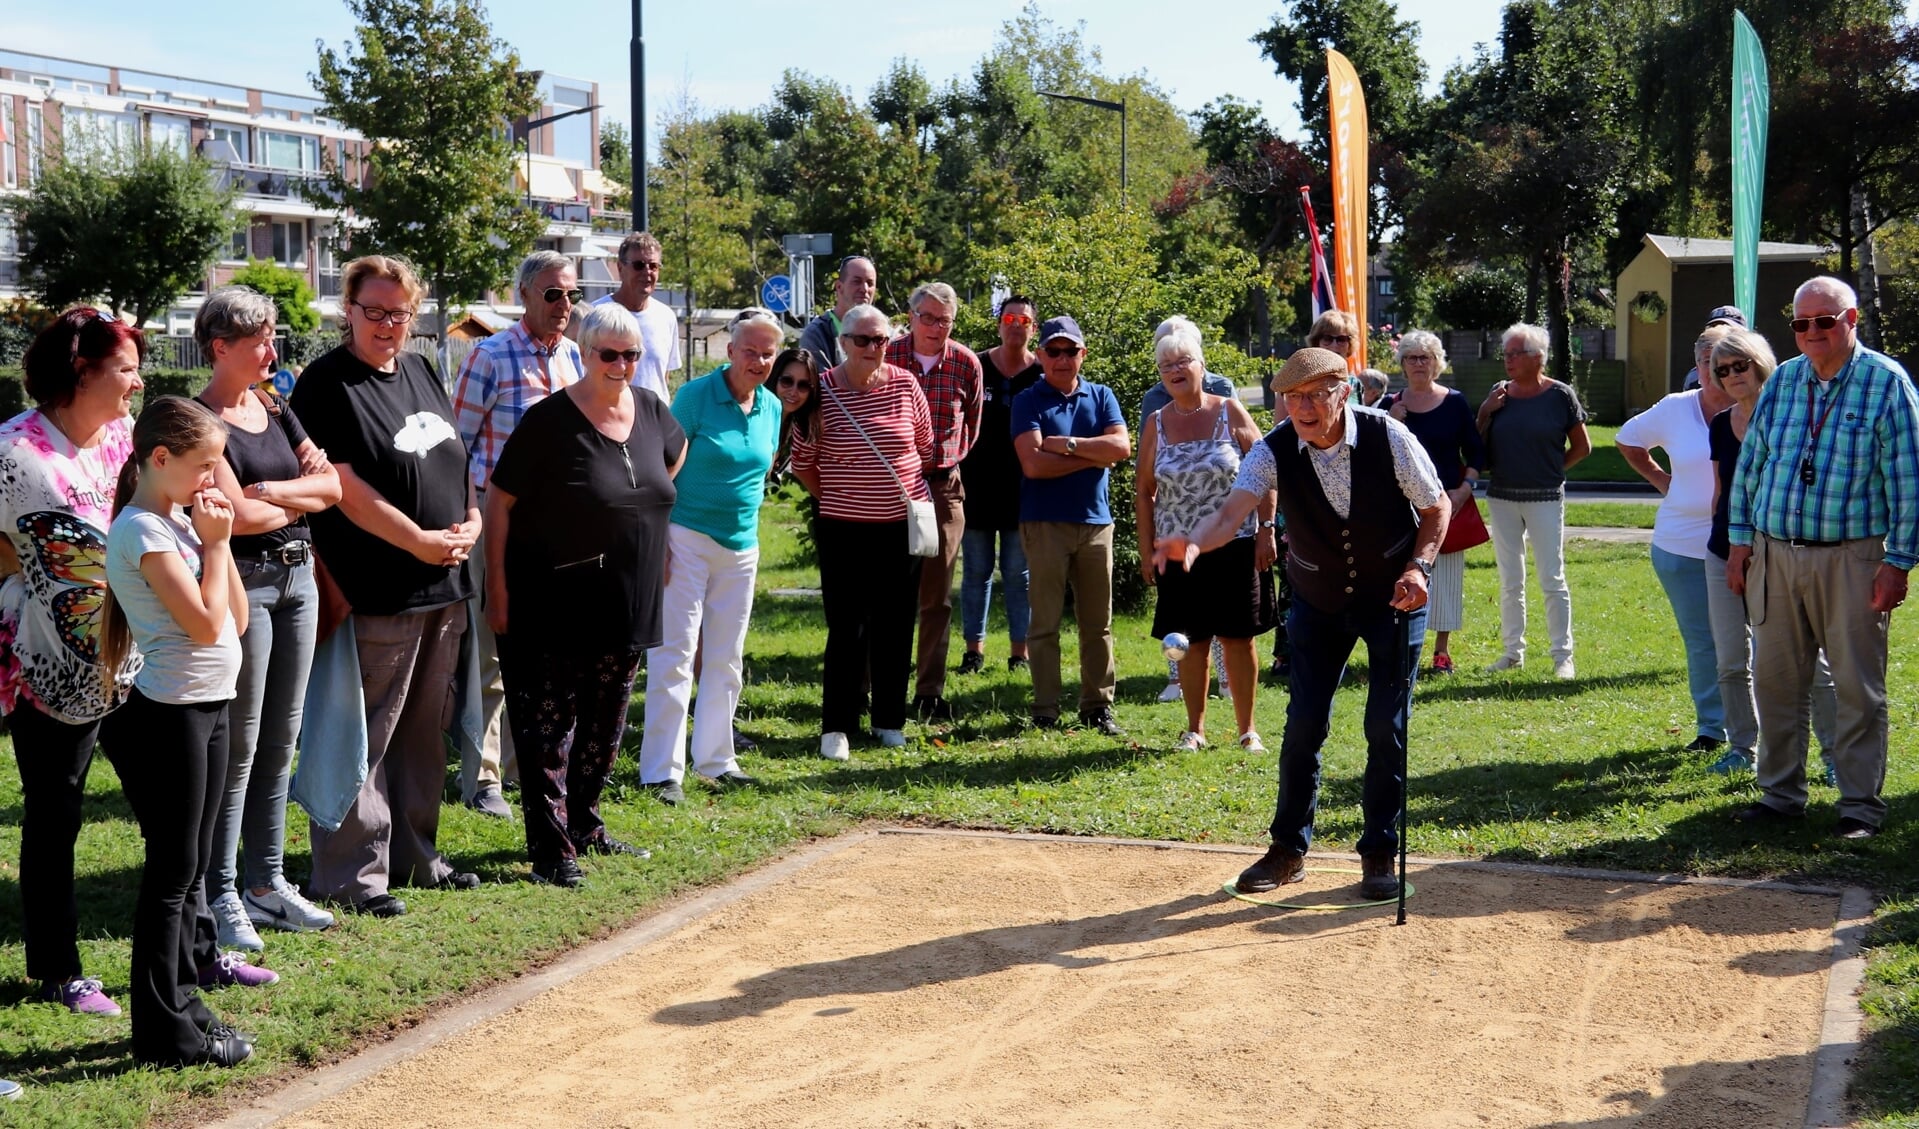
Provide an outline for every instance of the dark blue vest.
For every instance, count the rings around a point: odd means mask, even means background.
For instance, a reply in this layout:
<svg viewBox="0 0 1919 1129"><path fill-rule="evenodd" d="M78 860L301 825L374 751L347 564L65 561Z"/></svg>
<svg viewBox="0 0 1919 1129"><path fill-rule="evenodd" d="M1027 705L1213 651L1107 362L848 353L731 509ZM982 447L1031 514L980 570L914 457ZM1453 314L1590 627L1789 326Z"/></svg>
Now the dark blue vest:
<svg viewBox="0 0 1919 1129"><path fill-rule="evenodd" d="M1386 421L1382 413L1355 409L1350 416L1357 429L1357 443L1351 453L1351 517L1342 519L1326 498L1309 455L1301 449L1291 419L1284 421L1264 438L1276 462L1278 503L1286 521L1288 576L1295 594L1323 612L1338 613L1350 606L1382 607L1391 601L1396 583L1412 556L1419 517L1398 483Z"/></svg>

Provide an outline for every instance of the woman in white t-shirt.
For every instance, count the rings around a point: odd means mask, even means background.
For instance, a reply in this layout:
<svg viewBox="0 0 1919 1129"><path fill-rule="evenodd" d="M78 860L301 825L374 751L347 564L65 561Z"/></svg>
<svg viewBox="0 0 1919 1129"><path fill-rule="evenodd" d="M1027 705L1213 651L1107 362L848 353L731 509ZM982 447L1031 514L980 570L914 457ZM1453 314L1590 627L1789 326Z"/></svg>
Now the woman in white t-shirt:
<svg viewBox="0 0 1919 1129"><path fill-rule="evenodd" d="M133 453L120 472L106 549L109 596L102 653L108 671L136 644L144 661L103 744L140 826L147 854L135 908L131 962L132 1048L135 1061L159 1065L236 1065L251 1055L251 1040L223 1024L192 989L198 985L272 983L278 975L216 951L202 881L212 854L211 827L224 791L228 750L228 704L235 694L249 607L230 547L234 508L214 484L225 443L225 425L210 411L193 400L164 395L147 404L133 428Z"/></svg>
<svg viewBox="0 0 1919 1129"><path fill-rule="evenodd" d="M1624 459L1663 494L1656 514L1651 549L1652 565L1672 607L1686 652L1689 688L1695 707L1697 736L1686 748L1713 754L1726 739L1726 713L1719 686L1717 652L1712 628L1706 564L1713 512L1714 476L1710 452L1709 421L1733 401L1715 382L1668 396L1621 427L1614 442ZM1728 326L1710 326L1694 345L1701 369L1705 371L1714 346L1728 331ZM1664 450L1669 469L1660 467L1650 454L1652 447Z"/></svg>

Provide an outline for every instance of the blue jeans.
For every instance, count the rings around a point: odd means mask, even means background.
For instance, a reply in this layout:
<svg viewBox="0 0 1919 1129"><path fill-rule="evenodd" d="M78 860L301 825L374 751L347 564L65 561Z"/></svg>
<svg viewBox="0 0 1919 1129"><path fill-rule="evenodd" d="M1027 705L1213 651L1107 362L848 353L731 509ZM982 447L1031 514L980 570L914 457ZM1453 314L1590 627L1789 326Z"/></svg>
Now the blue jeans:
<svg viewBox="0 0 1919 1129"><path fill-rule="evenodd" d="M1652 565L1672 607L1686 653L1689 689L1695 708L1697 734L1719 741L1727 738L1726 713L1719 685L1718 651L1715 643L1705 559L1677 555L1654 545L1650 547Z"/></svg>
<svg viewBox="0 0 1919 1129"><path fill-rule="evenodd" d="M997 543L997 563L1002 579L1009 638L1013 644L1023 644L1027 638L1030 621L1028 566L1019 530L968 529L963 535L962 606L963 639L969 643L982 642L986 635Z"/></svg>
<svg viewBox="0 0 1919 1129"><path fill-rule="evenodd" d="M1334 696L1356 643L1365 642L1370 679L1364 720L1367 754L1362 793L1363 831L1356 848L1361 855L1388 854L1398 847L1396 823L1400 802L1400 764L1405 746L1411 703L1411 688L1425 634L1426 608L1406 614L1409 630L1407 651L1399 652L1399 614L1385 604L1327 614L1296 595L1287 618L1292 661L1289 704L1280 753L1278 800L1271 830L1274 845L1303 853L1310 847L1320 772L1320 751L1329 734Z"/></svg>
<svg viewBox="0 0 1919 1129"><path fill-rule="evenodd" d="M243 839L245 846L244 882L248 888L266 888L282 873L288 788L317 632L318 598L311 563L294 566L257 560L239 562L249 610L248 630L241 636L242 662L235 697L230 704L231 744L221 799L213 830L213 849L205 883L208 902L236 890L241 871L236 857Z"/></svg>

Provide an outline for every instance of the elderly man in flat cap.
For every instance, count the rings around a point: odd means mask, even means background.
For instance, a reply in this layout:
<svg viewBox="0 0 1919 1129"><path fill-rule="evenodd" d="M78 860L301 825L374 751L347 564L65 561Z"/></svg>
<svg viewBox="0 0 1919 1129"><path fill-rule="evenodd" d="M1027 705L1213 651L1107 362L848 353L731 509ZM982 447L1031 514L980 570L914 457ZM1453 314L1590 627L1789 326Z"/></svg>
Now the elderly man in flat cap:
<svg viewBox="0 0 1919 1129"><path fill-rule="evenodd" d="M1156 564L1188 566L1202 553L1225 543L1268 491L1276 491L1289 538L1286 565L1294 594L1287 625L1293 653L1290 700L1280 755L1278 796L1270 851L1240 875L1236 887L1243 892L1267 891L1302 878L1317 800L1321 748L1329 733L1334 695L1356 642L1366 642L1370 682L1364 724L1368 750L1362 797L1364 828L1357 849L1362 858L1361 895L1378 901L1396 896L1400 771L1411 702L1411 684L1423 638L1430 575L1450 516L1450 504L1433 465L1415 436L1388 414L1350 402L1346 359L1327 350L1306 347L1292 356L1272 383L1288 417L1246 454L1228 502L1190 540L1164 539L1155 554Z"/></svg>

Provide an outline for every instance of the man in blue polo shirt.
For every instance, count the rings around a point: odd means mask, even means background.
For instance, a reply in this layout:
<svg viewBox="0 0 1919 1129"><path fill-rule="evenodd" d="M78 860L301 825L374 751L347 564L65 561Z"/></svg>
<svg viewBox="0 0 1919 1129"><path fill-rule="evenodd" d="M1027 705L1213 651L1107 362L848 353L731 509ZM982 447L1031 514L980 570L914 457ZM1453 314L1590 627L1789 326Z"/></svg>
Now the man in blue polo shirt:
<svg viewBox="0 0 1919 1129"><path fill-rule="evenodd" d="M1021 484L1021 536L1028 560L1031 619L1028 640L1034 689L1032 721L1040 729L1057 725L1061 692L1060 627L1067 583L1073 588L1080 647L1079 721L1111 737L1122 734L1111 711L1117 685L1111 631L1113 524L1108 502L1108 469L1131 456L1130 438L1119 405L1110 388L1079 378L1086 352L1084 336L1074 318L1064 315L1041 324L1039 357L1044 379L1016 396L1011 407L1011 433L1024 477Z"/></svg>

